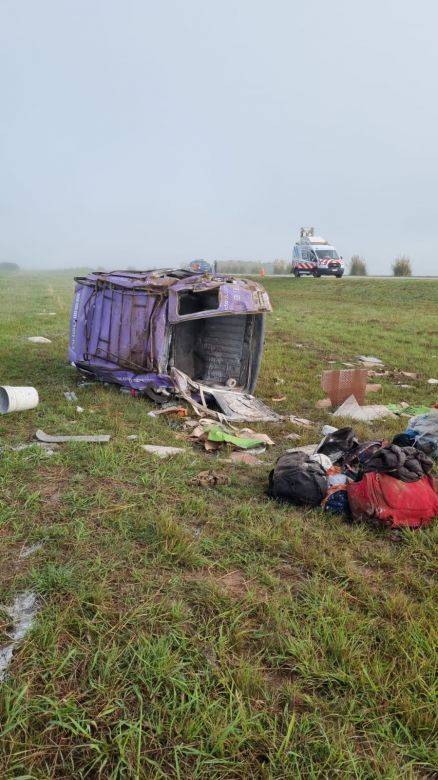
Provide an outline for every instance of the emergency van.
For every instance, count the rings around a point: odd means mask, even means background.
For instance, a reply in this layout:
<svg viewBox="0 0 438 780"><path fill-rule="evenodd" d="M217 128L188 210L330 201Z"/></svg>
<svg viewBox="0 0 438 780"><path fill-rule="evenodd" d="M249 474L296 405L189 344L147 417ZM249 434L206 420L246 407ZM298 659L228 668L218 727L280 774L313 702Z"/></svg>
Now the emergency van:
<svg viewBox="0 0 438 780"><path fill-rule="evenodd" d="M291 272L298 278L306 275L318 278L324 275L335 276L337 279L342 277L345 269L343 259L338 253L334 246L330 245L325 239L314 235L314 227L306 228L302 227L300 230L300 238L295 244L293 250Z"/></svg>

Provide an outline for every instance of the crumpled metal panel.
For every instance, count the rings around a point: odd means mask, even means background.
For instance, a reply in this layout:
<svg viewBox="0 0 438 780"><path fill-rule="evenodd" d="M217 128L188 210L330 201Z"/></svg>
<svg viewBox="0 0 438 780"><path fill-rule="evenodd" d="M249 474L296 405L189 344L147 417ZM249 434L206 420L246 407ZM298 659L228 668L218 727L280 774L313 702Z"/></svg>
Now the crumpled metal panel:
<svg viewBox="0 0 438 780"><path fill-rule="evenodd" d="M164 394L172 392L179 394L180 390L172 374L170 360L170 347L174 324L188 320L209 319L217 316L262 314L271 310L268 295L258 282L220 274L196 274L180 270L165 269L143 272L116 271L109 273L94 273L77 278L71 318L69 360L81 370L102 381L113 382L142 392L149 389ZM249 394L226 391L224 396L219 389L205 386L205 391L215 397L220 408L228 409L225 414L235 420L276 420L280 417ZM180 314L178 296L187 292L192 296L208 292L218 290L217 308ZM258 355L263 348L262 330L254 341L252 355ZM205 347L212 362L215 354L210 355L213 342L211 337ZM189 393L197 392L193 384Z"/></svg>

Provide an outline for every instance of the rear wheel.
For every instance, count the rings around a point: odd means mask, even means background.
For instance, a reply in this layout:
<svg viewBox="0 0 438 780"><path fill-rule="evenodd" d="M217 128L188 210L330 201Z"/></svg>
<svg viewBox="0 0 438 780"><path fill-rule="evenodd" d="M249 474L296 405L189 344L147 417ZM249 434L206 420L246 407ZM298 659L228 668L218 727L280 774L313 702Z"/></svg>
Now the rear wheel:
<svg viewBox="0 0 438 780"><path fill-rule="evenodd" d="M301 275L299 271L300 270L294 269L293 273L294 273L295 278L300 278Z"/></svg>
<svg viewBox="0 0 438 780"><path fill-rule="evenodd" d="M321 278L321 273L318 271L314 271L313 274L314 278Z"/></svg>
<svg viewBox="0 0 438 780"><path fill-rule="evenodd" d="M341 279L343 275L342 271L341 273L336 273L335 276L337 279Z"/></svg>

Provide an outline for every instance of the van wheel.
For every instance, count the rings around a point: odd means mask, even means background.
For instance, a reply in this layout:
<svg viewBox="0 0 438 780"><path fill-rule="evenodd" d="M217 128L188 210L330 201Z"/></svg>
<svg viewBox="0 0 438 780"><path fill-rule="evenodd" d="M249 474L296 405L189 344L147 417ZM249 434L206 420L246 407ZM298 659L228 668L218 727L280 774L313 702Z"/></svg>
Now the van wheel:
<svg viewBox="0 0 438 780"><path fill-rule="evenodd" d="M301 275L299 271L298 270L294 270L294 274L295 278L300 278Z"/></svg>
<svg viewBox="0 0 438 780"><path fill-rule="evenodd" d="M313 272L314 278L321 278L321 273L318 271Z"/></svg>
<svg viewBox="0 0 438 780"><path fill-rule="evenodd" d="M341 279L343 275L343 273L336 273L335 276L337 279Z"/></svg>

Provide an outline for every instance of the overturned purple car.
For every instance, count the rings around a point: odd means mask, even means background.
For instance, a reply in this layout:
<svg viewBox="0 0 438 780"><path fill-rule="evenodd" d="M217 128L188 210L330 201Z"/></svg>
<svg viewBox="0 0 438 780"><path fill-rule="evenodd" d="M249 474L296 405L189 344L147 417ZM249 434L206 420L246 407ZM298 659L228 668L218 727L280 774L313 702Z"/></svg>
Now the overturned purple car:
<svg viewBox="0 0 438 780"><path fill-rule="evenodd" d="M195 274L191 271L162 269L144 272L116 271L77 277L71 319L69 359L85 376L131 388L161 404L175 396L188 400L199 413L238 420L277 419L277 415L252 396L257 380L263 347L264 327L264 313L272 310L267 293L256 281L219 274Z"/></svg>

